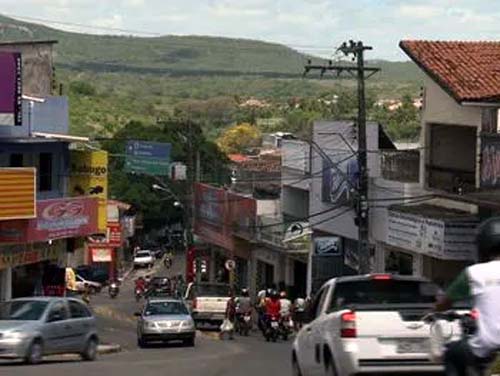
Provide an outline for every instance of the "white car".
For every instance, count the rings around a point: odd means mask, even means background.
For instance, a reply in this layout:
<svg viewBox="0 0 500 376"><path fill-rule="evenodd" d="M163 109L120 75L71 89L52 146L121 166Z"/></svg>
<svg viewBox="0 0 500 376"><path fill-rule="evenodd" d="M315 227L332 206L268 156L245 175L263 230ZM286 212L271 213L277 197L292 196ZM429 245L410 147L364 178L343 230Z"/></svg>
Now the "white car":
<svg viewBox="0 0 500 376"><path fill-rule="evenodd" d="M87 280L85 279L81 276L77 274L76 277L76 288L78 292L83 292L85 289L85 285L88 285L91 294L99 293L102 289L102 284L98 282Z"/></svg>
<svg viewBox="0 0 500 376"><path fill-rule="evenodd" d="M320 289L311 306L310 317L313 321L305 325L298 334L293 344L292 361L294 375L299 376L334 375L339 376L369 373L430 373L443 371L443 366L432 361L430 355L430 326L422 321L423 316L432 309L437 288L429 282L420 278L375 274L366 276L341 277L330 280Z"/></svg>
<svg viewBox="0 0 500 376"><path fill-rule="evenodd" d="M141 250L136 253L136 254L134 258L133 263L134 268L144 267L148 267L151 268L154 264L154 256L152 252L148 250Z"/></svg>

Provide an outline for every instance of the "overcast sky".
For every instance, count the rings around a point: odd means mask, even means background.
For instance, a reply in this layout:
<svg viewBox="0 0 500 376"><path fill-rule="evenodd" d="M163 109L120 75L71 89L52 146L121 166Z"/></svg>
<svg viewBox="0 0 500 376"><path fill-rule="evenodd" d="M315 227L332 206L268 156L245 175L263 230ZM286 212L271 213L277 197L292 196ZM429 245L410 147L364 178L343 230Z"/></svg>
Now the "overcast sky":
<svg viewBox="0 0 500 376"><path fill-rule="evenodd" d="M79 23L92 26L119 28L162 34L206 35L249 38L283 43L303 51L329 57L331 47L336 46L346 39L360 39L374 47L374 51L369 53L368 57L395 60L405 60L398 46L398 41L405 38L459 40L490 40L500 35L500 2L481 0L430 0L426 1L410 0L403 1L397 0L0 0L0 11L12 15L41 18L50 20ZM86 32L103 33L105 30L79 29ZM70 26L50 25L60 28L76 30Z"/></svg>

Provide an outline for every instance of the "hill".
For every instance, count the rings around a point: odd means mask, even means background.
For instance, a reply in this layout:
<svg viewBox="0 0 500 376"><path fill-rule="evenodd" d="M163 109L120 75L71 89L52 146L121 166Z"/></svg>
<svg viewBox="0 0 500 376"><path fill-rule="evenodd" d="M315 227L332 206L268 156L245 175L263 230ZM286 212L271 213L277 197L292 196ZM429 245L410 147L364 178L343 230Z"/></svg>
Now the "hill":
<svg viewBox="0 0 500 376"><path fill-rule="evenodd" d="M304 65L309 57L284 45L253 40L195 36L179 36L143 37L82 34L63 31L41 25L19 21L0 15L0 40L22 40L53 39L58 40L56 63L61 67L98 73L109 72L123 72L139 74L200 75L261 75L271 77L296 77L302 74ZM411 81L419 78L417 70L411 62L397 62L377 61L375 65L384 68L380 79L395 81Z"/></svg>

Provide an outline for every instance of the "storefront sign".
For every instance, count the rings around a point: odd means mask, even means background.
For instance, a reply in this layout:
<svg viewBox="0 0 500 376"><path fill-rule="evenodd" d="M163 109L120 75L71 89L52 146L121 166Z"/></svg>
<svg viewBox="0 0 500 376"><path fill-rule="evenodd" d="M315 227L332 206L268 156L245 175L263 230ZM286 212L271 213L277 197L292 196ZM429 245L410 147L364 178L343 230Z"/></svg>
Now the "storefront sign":
<svg viewBox="0 0 500 376"><path fill-rule="evenodd" d="M432 257L449 260L474 260L476 256L475 233L478 222L473 220L463 221L445 221L437 219L427 218L419 215L390 210L387 225L386 238L386 243L393 246L427 255Z"/></svg>
<svg viewBox="0 0 500 376"><path fill-rule="evenodd" d="M14 250L8 251L4 251L0 252L0 270L19 266L23 265L32 264L47 260L57 260L60 252L60 248L47 246L46 248L42 249L33 249L32 246L27 246L27 248L19 251Z"/></svg>
<svg viewBox="0 0 500 376"><path fill-rule="evenodd" d="M341 241L340 237L333 236L331 237L314 237L314 249L316 255L325 256L339 256L342 254Z"/></svg>
<svg viewBox="0 0 500 376"><path fill-rule="evenodd" d="M107 217L108 173L108 154L104 151L90 151L72 150L70 157L70 192L72 196L89 196L99 198L98 221L98 230L103 233L106 231Z"/></svg>
<svg viewBox="0 0 500 376"><path fill-rule="evenodd" d="M0 168L0 221L7 220L36 218L36 169L32 168Z"/></svg>
<svg viewBox="0 0 500 376"><path fill-rule="evenodd" d="M87 236L97 232L97 220L98 200L93 198L85 197L79 198L72 198L45 200L37 201L37 218L28 220L0 221L0 243L12 242L14 243L19 242L23 243L28 242L44 242L57 239Z"/></svg>
<svg viewBox="0 0 500 376"><path fill-rule="evenodd" d="M121 247L122 243L122 234L121 225L118 221L118 223L114 223L108 222L107 229L107 245L111 247Z"/></svg>
<svg viewBox="0 0 500 376"><path fill-rule="evenodd" d="M10 52L0 52L0 125L9 125L22 126L22 59L20 53Z"/></svg>
<svg viewBox="0 0 500 376"><path fill-rule="evenodd" d="M492 188L500 186L500 137L493 135L483 135L481 138L481 163L480 184L481 188Z"/></svg>
<svg viewBox="0 0 500 376"><path fill-rule="evenodd" d="M89 247L92 257L92 262L111 262L112 260L113 248L107 247L102 248L100 247Z"/></svg>

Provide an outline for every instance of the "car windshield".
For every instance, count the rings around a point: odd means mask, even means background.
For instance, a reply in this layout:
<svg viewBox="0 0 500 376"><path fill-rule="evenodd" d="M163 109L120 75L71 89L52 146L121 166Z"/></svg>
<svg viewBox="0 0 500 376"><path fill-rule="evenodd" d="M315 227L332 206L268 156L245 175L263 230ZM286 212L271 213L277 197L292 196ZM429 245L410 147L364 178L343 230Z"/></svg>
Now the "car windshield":
<svg viewBox="0 0 500 376"><path fill-rule="evenodd" d="M44 313L49 303L45 301L27 300L22 300L20 301L13 301L7 302L0 304L0 320L6 320L35 321L40 319Z"/></svg>
<svg viewBox="0 0 500 376"><path fill-rule="evenodd" d="M224 285L200 285L196 287L196 296L213 297L224 297L228 296L229 288L228 286Z"/></svg>
<svg viewBox="0 0 500 376"><path fill-rule="evenodd" d="M431 304L435 302L437 287L431 283L420 281L405 281L394 279L386 280L372 280L341 282L336 285L335 292L332 302L332 308L337 309L354 305L371 305L394 304Z"/></svg>
<svg viewBox="0 0 500 376"><path fill-rule="evenodd" d="M152 302L147 305L144 312L145 316L158 315L187 315L189 314L187 309L183 303L174 301L169 301L167 302Z"/></svg>
<svg viewBox="0 0 500 376"><path fill-rule="evenodd" d="M151 255L149 251L144 251L142 252L138 252L136 256L137 257L149 257Z"/></svg>

